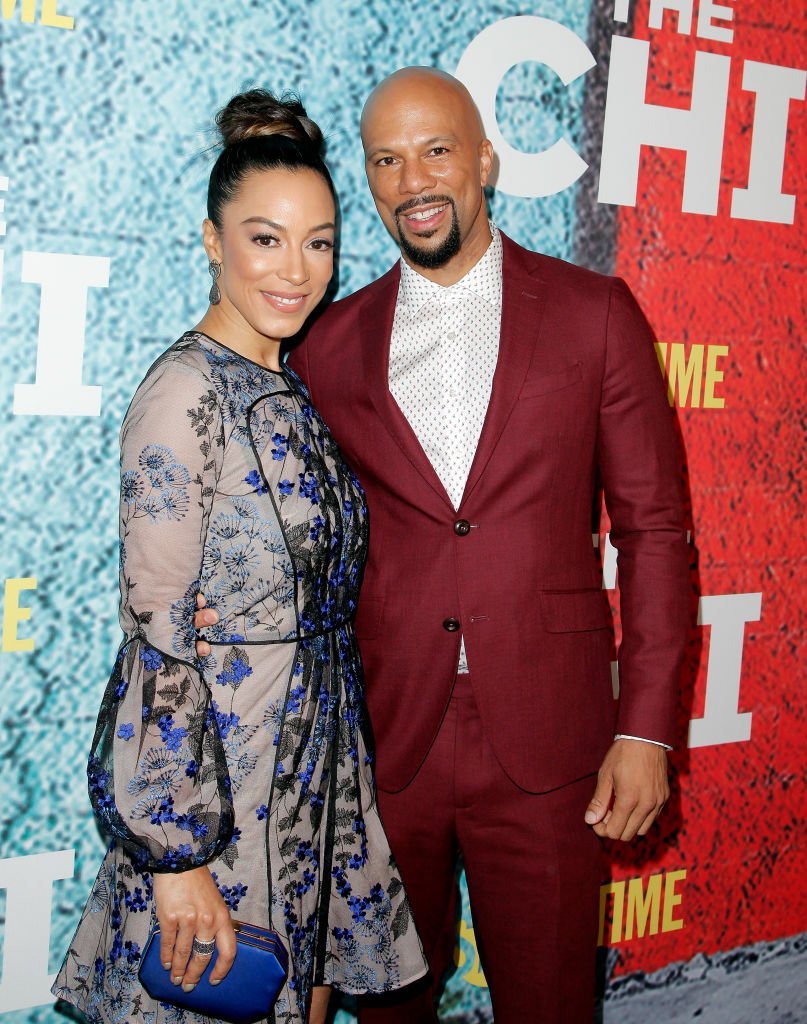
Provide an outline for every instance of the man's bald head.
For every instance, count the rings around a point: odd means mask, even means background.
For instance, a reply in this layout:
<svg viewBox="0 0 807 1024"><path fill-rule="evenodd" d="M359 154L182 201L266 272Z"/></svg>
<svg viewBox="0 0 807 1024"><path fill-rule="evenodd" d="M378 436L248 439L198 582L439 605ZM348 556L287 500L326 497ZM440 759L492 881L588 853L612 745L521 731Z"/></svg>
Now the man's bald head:
<svg viewBox="0 0 807 1024"><path fill-rule="evenodd" d="M467 88L453 76L431 67L407 67L388 76L371 92L362 112L361 131L368 182L380 216L400 247L405 259L435 280L446 284L458 279L478 260L491 240L483 192L492 164L492 146L485 136L479 113Z"/></svg>
<svg viewBox="0 0 807 1024"><path fill-rule="evenodd" d="M366 131L371 128L375 117L386 117L401 104L410 108L425 105L429 107L442 106L453 111L471 140L477 143L481 142L485 136L480 116L470 93L464 84L448 73L438 69L424 66L410 66L398 70L387 77L372 90L363 107L361 118L361 134L364 141Z"/></svg>

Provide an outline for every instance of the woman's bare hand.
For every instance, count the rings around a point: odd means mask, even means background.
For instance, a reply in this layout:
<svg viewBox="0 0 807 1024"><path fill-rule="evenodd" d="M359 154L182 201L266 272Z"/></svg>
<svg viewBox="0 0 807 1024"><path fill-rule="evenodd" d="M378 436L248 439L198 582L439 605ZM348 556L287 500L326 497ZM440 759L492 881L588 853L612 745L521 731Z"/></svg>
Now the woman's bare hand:
<svg viewBox="0 0 807 1024"><path fill-rule="evenodd" d="M153 877L156 910L161 932L161 962L170 972L172 981L188 992L196 985L210 962L210 956L202 956L191 951L194 936L201 942L215 940L218 954L217 960L209 979L212 985L218 983L229 971L236 955L236 942L229 912L208 868L203 866L176 874L155 873Z"/></svg>

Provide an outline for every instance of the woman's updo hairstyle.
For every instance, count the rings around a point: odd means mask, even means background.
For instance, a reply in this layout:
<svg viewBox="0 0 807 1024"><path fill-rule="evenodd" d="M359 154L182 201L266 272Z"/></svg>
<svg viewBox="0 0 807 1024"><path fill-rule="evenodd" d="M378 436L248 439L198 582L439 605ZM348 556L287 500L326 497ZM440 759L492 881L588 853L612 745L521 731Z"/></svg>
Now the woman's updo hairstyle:
<svg viewBox="0 0 807 1024"><path fill-rule="evenodd" d="M245 177L255 170L285 169L289 170L312 169L325 180L336 202L336 195L332 180L323 158L325 145L321 130L307 115L304 107L297 97L286 92L279 99L267 90L255 89L234 96L215 117L222 148L210 175L207 206L209 219L221 231L223 206L234 198Z"/></svg>

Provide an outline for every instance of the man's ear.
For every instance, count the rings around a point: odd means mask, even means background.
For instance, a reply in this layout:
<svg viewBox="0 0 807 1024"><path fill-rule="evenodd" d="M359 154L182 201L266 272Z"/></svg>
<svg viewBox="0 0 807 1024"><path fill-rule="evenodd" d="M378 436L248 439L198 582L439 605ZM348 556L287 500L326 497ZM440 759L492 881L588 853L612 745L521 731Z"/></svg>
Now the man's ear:
<svg viewBox="0 0 807 1024"><path fill-rule="evenodd" d="M207 218L203 221L202 231L202 237L205 250L209 260L216 260L221 262L223 257L220 234L211 219Z"/></svg>
<svg viewBox="0 0 807 1024"><path fill-rule="evenodd" d="M480 183L483 188L487 185L493 165L494 155L492 143L488 139L484 139L480 144L479 150L480 168Z"/></svg>

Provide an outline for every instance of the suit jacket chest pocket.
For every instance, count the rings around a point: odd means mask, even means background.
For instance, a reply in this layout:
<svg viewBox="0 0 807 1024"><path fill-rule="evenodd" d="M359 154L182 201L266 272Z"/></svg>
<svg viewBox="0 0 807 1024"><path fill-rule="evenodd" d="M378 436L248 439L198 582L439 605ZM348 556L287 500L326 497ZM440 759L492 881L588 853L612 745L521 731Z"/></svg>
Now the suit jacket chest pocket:
<svg viewBox="0 0 807 1024"><path fill-rule="evenodd" d="M519 400L527 400L572 387L581 382L583 378L581 364L577 362L559 370L546 374L529 374L526 378L519 394Z"/></svg>

